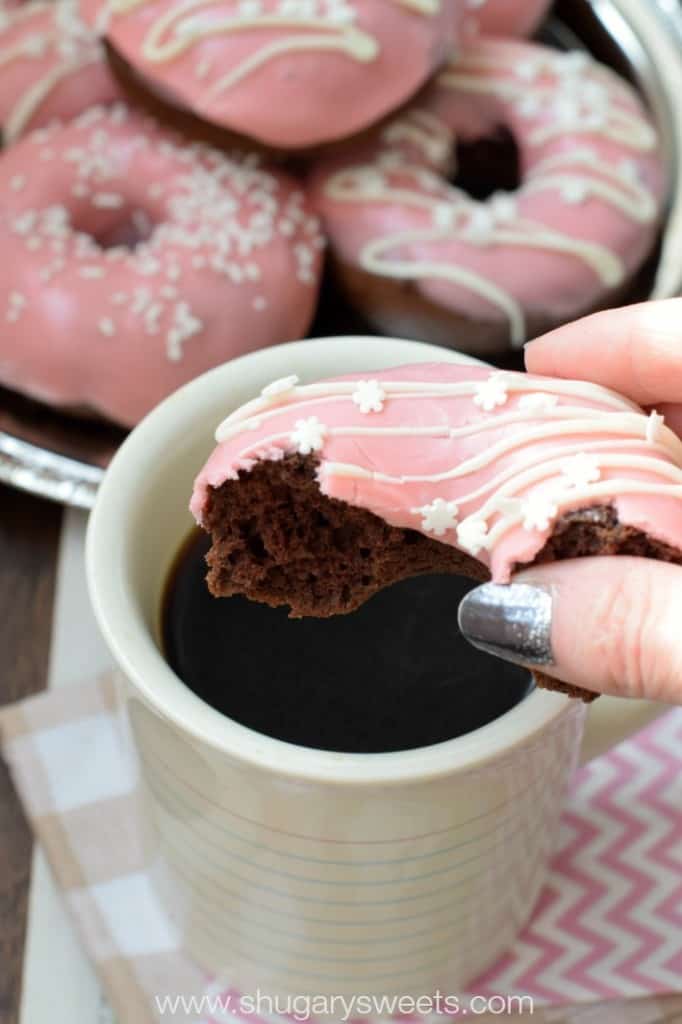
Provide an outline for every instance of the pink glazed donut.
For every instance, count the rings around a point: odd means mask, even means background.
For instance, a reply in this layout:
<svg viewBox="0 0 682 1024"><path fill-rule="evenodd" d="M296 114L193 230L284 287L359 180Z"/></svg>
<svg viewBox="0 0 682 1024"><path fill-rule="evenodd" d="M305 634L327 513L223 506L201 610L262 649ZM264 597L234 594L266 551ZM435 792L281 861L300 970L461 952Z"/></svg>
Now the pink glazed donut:
<svg viewBox="0 0 682 1024"><path fill-rule="evenodd" d="M467 31L479 35L505 37L520 37L532 35L545 18L552 5L552 0L468 0L469 12L470 16L467 20Z"/></svg>
<svg viewBox="0 0 682 1024"><path fill-rule="evenodd" d="M108 39L116 50L159 91L207 120L278 147L293 148L310 146L357 132L406 101L445 61L457 39L466 10L465 0L109 0Z"/></svg>
<svg viewBox="0 0 682 1024"><path fill-rule="evenodd" d="M0 381L9 387L60 407L86 409L130 427L171 391L213 366L251 350L304 335L315 309L323 243L316 218L309 213L303 193L287 175L262 168L254 155L235 157L184 140L122 105L90 109L70 124L39 129L8 150L0 160L0 312Z"/></svg>
<svg viewBox="0 0 682 1024"><path fill-rule="evenodd" d="M676 551L676 561L682 559L682 443L656 412L647 414L625 398L594 384L501 371L482 365L448 363L415 365L303 384L294 375L269 384L260 395L230 414L216 429L216 447L195 481L190 508L198 523L205 525L214 490L231 480L239 487L260 463L277 463L290 456L312 460L316 483L324 496L369 511L394 527L411 529L458 549L485 564L495 582L507 583L518 566L534 561L564 517L580 510L612 510L616 522ZM273 516L291 507L276 493L280 506Z"/></svg>
<svg viewBox="0 0 682 1024"><path fill-rule="evenodd" d="M81 15L80 0L41 0L20 4L0 1L0 124L5 143L13 141L27 130L39 127L56 118L68 121L89 106L108 103L120 98L121 92L108 66L103 48L95 32L86 25Z"/></svg>
<svg viewBox="0 0 682 1024"><path fill-rule="evenodd" d="M483 38L446 69L418 103L378 130L374 135L320 162L311 175L312 198L326 226L342 283L367 318L386 333L417 337L479 353L498 352L510 343L516 347L540 331L626 297L633 277L651 250L660 225L666 182L655 130L634 91L617 76L582 53L561 54L541 45ZM456 140L468 141L490 136L502 124L512 132L519 150L522 181L516 192L499 192L480 203L447 182Z"/></svg>

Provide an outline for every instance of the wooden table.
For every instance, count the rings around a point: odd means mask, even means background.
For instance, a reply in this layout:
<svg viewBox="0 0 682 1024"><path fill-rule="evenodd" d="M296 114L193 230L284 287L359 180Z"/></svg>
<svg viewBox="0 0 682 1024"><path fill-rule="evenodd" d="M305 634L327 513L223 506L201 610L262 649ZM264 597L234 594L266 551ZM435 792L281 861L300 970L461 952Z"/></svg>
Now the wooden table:
<svg viewBox="0 0 682 1024"><path fill-rule="evenodd" d="M41 690L45 687L52 617L52 607L61 511L58 506L0 486L0 650L2 657L0 680L0 703L7 703ZM0 760L0 1024L16 1024L18 1019L30 873L32 840L4 764Z"/></svg>

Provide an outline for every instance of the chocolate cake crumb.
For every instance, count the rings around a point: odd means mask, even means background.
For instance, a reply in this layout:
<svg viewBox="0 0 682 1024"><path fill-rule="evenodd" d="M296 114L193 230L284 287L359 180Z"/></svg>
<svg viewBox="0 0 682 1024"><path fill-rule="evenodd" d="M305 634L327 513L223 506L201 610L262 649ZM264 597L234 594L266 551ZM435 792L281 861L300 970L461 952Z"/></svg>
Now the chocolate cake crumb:
<svg viewBox="0 0 682 1024"><path fill-rule="evenodd" d="M457 574L483 582L490 578L485 566L451 546L408 529L390 526L371 512L321 494L316 480L316 457L293 454L276 461L259 461L250 471L209 490L203 523L213 540L208 556L208 587L216 598L239 594L271 606L289 605L291 617L325 617L350 613L383 588L403 579L428 573ZM564 513L533 564L577 557L619 554L652 558L682 564L682 553L637 529L620 523L612 505L602 505ZM598 695L535 671L536 684L590 702Z"/></svg>

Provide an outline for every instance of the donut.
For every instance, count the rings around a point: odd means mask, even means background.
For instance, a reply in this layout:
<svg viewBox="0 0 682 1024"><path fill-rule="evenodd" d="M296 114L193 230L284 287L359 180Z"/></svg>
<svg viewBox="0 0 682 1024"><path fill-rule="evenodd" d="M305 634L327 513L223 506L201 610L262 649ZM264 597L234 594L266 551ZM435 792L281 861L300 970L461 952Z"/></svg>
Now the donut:
<svg viewBox="0 0 682 1024"><path fill-rule="evenodd" d="M190 510L210 536L208 587L216 597L237 594L272 605L288 605L293 616L327 616L352 611L383 587L416 574L451 572L506 584L518 566L591 554L630 554L682 562L682 443L655 411L648 415L625 399L597 385L495 370L483 364L448 363L411 366L300 385L294 375L271 383L258 397L230 414L216 430L217 445L195 481Z"/></svg>
<svg viewBox="0 0 682 1024"><path fill-rule="evenodd" d="M110 0L107 37L116 51L140 74L182 105L207 120L276 147L291 148L305 147L350 135L402 104L443 64L457 40L466 0Z"/></svg>
<svg viewBox="0 0 682 1024"><path fill-rule="evenodd" d="M481 354L499 352L511 343L516 346L543 330L626 297L636 271L653 248L661 220L667 183L655 128L632 89L616 75L581 52L563 54L533 43L482 38L448 66L419 101L366 138L318 161L311 175L311 197L326 226L341 282L366 318L388 334L413 336ZM469 142L490 136L501 125L512 133L519 151L520 187L477 201L448 182L456 141Z"/></svg>
<svg viewBox="0 0 682 1024"><path fill-rule="evenodd" d="M5 1L0 6L0 125L5 143L12 142L27 131L45 124L54 118L68 120L92 105L105 104L120 99L120 90L108 67L102 45L94 31L88 27L81 14L79 0L35 0L22 5Z"/></svg>
<svg viewBox="0 0 682 1024"><path fill-rule="evenodd" d="M305 333L315 308L323 243L317 219L310 213L299 185L283 173L266 169L254 155L228 155L200 144L191 144L123 105L91 109L71 122L36 130L7 151L0 160L0 316L4 321L0 345L0 383L58 407L86 409L129 427L170 392L212 366L250 350L298 337Z"/></svg>
<svg viewBox="0 0 682 1024"><path fill-rule="evenodd" d="M526 37L532 35L546 17L552 5L552 0L468 0L469 14L467 21L467 31L476 35L507 37Z"/></svg>

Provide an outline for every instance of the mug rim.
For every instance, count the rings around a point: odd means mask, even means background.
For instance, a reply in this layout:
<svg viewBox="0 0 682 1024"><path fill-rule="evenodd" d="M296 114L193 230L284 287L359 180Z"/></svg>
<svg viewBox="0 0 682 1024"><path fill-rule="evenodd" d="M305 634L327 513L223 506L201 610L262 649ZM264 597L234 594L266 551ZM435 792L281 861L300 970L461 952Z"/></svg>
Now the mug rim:
<svg viewBox="0 0 682 1024"><path fill-rule="evenodd" d="M265 383L281 375L281 369L269 374L269 363L309 363L314 378L325 375L315 370L315 348L323 345L330 355L342 347L349 364L347 372L371 371L372 363L367 354L370 340L377 365L398 365L402 362L479 362L456 351L405 339L352 336L337 336L282 344L248 354L214 368L172 394L146 416L123 442L104 476L88 526L86 542L86 569L89 593L100 630L125 677L145 703L182 732L220 752L259 769L302 780L357 785L417 782L461 771L474 771L525 743L569 710L572 702L563 695L534 687L519 703L493 721L469 733L429 746L379 753L345 753L305 747L256 732L213 709L184 684L163 657L153 635L136 606L123 555L129 511L153 449L166 448L197 418L193 411L221 391L229 397L229 379L240 373L262 374Z"/></svg>

